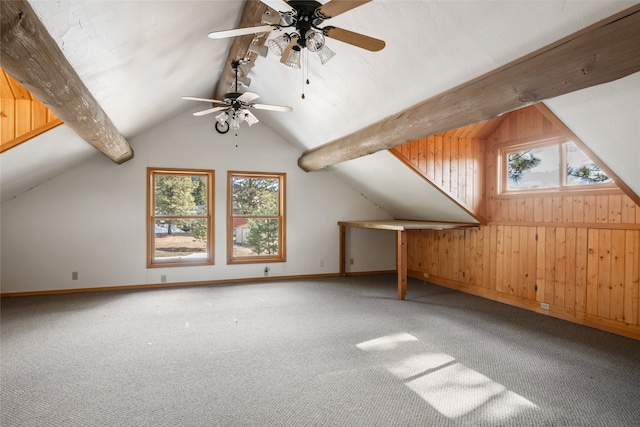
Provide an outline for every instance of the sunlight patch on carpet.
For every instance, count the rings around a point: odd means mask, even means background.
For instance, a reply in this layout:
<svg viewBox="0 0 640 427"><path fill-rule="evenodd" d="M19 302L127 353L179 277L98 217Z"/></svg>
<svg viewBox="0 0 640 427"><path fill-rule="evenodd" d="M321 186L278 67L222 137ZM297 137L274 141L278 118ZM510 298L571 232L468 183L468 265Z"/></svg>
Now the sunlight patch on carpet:
<svg viewBox="0 0 640 427"><path fill-rule="evenodd" d="M364 351L378 351L391 350L396 348L402 343L415 341L419 341L416 337L410 334L406 333L397 333L367 341L357 344L356 347Z"/></svg>
<svg viewBox="0 0 640 427"><path fill-rule="evenodd" d="M440 413L449 418L456 418L467 414L486 405L490 404L493 417L507 418L523 409L537 408L534 404L515 393L509 391L506 387L459 363L456 363L407 382L406 385L426 401Z"/></svg>
<svg viewBox="0 0 640 427"><path fill-rule="evenodd" d="M386 364L386 369L441 414L452 419L462 417L477 411L475 415L493 422L507 420L525 410L535 409L539 407L530 401L480 373L459 363L455 362L455 358L445 353L431 352L422 352L408 356L403 351L398 357ZM418 338L408 333L398 333L377 338L357 344L356 347L366 352L397 350L404 344L419 342Z"/></svg>

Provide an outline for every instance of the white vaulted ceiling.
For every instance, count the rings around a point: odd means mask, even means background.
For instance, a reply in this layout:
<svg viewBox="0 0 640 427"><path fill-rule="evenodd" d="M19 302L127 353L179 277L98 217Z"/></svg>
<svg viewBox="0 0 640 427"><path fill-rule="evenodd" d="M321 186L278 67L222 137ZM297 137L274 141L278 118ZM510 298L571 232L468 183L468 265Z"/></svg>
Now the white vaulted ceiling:
<svg viewBox="0 0 640 427"><path fill-rule="evenodd" d="M371 52L330 39L326 43L337 55L323 67L315 54L309 54L307 73L283 66L273 54L258 58L249 76L252 80L249 90L260 94L260 102L294 107L293 113L255 112L262 124L274 130L301 152L331 142L477 77L638 3L632 1L516 1L375 0L326 22L384 40L387 46L380 52ZM244 1L64 1L30 1L31 5L80 77L124 137L129 139L176 115L188 114L203 108L195 103L181 100L181 96L211 97L222 72L232 39L214 40L207 37L208 32L236 27L242 12ZM549 107L604 160L636 193L640 193L640 180L635 170L639 164L640 80L637 74L617 81L547 101ZM354 185L366 187L368 181L349 175L358 173L359 165L345 162L338 171ZM76 149L79 162L86 157L84 151ZM382 167L369 157L369 168ZM21 151L37 146L29 141ZM4 163L11 154L11 150L1 156ZM610 150L612 140L619 149ZM307 75L311 84L302 84ZM3 181L13 178L3 173Z"/></svg>

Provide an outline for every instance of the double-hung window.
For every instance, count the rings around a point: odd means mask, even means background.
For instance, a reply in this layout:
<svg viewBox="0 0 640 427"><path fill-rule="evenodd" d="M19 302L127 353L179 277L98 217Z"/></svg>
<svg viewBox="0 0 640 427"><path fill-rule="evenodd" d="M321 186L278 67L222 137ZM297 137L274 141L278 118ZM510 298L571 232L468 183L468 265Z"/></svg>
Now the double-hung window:
<svg viewBox="0 0 640 427"><path fill-rule="evenodd" d="M285 173L268 173L238 172L228 171L228 260L228 264L241 263L277 262L286 262L285 237Z"/></svg>
<svg viewBox="0 0 640 427"><path fill-rule="evenodd" d="M210 170L170 169L148 168L147 173L148 188L147 223L147 267L155 267L209 265L214 263L213 244L213 203L214 171Z"/></svg>

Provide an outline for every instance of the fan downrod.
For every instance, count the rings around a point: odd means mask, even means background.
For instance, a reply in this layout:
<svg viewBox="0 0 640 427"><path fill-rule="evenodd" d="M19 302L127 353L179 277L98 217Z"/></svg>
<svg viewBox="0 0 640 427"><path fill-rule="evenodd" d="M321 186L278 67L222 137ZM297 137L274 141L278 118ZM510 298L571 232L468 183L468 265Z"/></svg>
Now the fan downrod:
<svg viewBox="0 0 640 427"><path fill-rule="evenodd" d="M222 99L229 104L235 111L237 111L242 108L242 104L237 99L243 94L238 92L238 69L241 61L236 60L231 62L231 66L234 71L235 75L235 92L226 93Z"/></svg>

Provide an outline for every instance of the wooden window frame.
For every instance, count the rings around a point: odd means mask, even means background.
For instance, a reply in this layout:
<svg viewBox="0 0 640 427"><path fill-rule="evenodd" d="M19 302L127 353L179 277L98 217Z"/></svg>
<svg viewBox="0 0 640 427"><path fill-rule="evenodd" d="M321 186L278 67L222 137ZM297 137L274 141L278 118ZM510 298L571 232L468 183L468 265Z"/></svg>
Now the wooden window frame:
<svg viewBox="0 0 640 427"><path fill-rule="evenodd" d="M618 188L614 182L606 183L600 183L588 185L568 185L566 182L567 178L565 173L562 173L563 167L566 163L566 149L564 148L566 143L572 143L581 150L597 165L597 163L584 152L582 144L565 137L552 137L552 138L528 140L506 145L502 147L498 150L498 196L514 196L531 195L535 194L540 195L566 194L592 192L617 192ZM552 146L557 146L559 153L558 159L559 163L558 167L559 183L558 187L508 190L507 160L510 153L532 149L551 147Z"/></svg>
<svg viewBox="0 0 640 427"><path fill-rule="evenodd" d="M148 167L147 170L147 268L181 267L192 266L214 265L215 260L214 251L214 203L215 171L211 170L195 169L159 168ZM179 260L181 261L157 261L154 256L155 252L155 223L157 218L170 218L203 219L207 219L207 258L191 261ZM155 210L155 177L159 175L168 175L199 176L206 177L208 181L207 190L207 211L206 215L156 215Z"/></svg>
<svg viewBox="0 0 640 427"><path fill-rule="evenodd" d="M227 193L228 197L227 204L227 264L240 264L263 263L286 262L286 173L272 172L260 172L228 171L227 178ZM247 218L250 216L244 215L233 215L233 183L232 181L234 177L253 178L270 178L279 180L278 215L251 216L251 218L276 218L280 221L279 234L279 255L255 255L238 257L233 255L234 243L234 238L233 231L235 218Z"/></svg>

